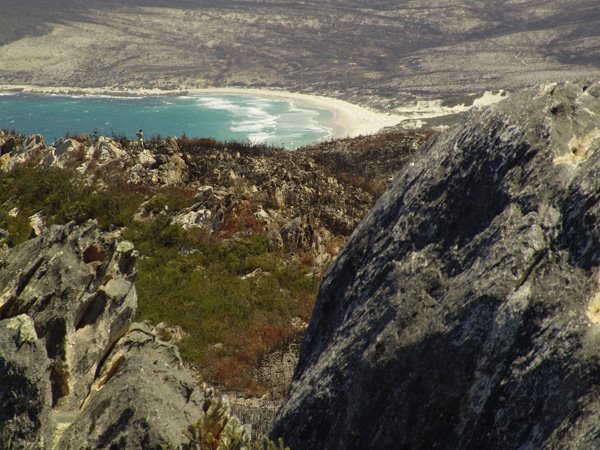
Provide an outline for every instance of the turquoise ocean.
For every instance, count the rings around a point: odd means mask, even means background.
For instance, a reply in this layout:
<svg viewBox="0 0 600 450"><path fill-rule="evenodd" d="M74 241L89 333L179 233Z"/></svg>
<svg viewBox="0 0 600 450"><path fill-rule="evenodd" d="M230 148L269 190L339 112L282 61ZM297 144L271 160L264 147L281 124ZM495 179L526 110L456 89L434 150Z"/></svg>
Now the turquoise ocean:
<svg viewBox="0 0 600 450"><path fill-rule="evenodd" d="M334 116L330 111L297 105L284 99L271 99L240 95L212 95L169 97L60 96L55 95L7 94L0 95L0 127L26 134L38 133L42 135L48 143L54 142L68 134L124 135L133 140L139 128L144 129L145 139L157 134L163 137L171 136L210 137L221 140L234 140L283 146L292 149L332 137L332 130L327 124Z"/></svg>

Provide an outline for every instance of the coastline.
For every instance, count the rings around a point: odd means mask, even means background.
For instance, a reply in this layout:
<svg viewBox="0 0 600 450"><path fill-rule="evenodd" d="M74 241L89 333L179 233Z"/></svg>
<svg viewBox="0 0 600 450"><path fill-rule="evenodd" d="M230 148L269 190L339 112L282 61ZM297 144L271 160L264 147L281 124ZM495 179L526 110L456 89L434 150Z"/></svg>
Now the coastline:
<svg viewBox="0 0 600 450"><path fill-rule="evenodd" d="M54 87L29 85L0 85L0 93L11 94L23 93L53 95L79 95L124 97L218 95L246 95L274 99L288 100L299 106L313 107L331 112L334 117L324 125L332 128L332 138L355 137L361 135L373 134L385 127L396 125L406 118L405 116L375 112L360 106L341 100L328 97L275 90L247 88L198 88L166 90L161 89L102 88Z"/></svg>

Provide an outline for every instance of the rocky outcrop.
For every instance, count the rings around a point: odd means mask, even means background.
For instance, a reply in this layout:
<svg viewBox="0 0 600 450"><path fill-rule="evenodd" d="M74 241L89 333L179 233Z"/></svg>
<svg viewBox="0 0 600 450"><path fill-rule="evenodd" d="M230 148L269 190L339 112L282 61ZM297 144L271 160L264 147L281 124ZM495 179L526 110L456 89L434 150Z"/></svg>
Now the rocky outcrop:
<svg viewBox="0 0 600 450"><path fill-rule="evenodd" d="M357 229L324 280L302 349L290 393L271 430L272 437L282 435L291 448L349 449L372 448L506 449L511 448L598 448L600 411L597 394L600 381L600 294L600 205L600 83L585 82L560 85L546 85L515 95L501 103L471 115L464 123L436 137L400 171L390 188Z"/></svg>
<svg viewBox="0 0 600 450"><path fill-rule="evenodd" d="M204 398L190 374L184 370L176 347L159 340L146 324L134 324L111 352L91 387L89 395L76 419L62 434L58 448L77 450L85 447L126 449L141 448L159 449L169 445L182 445L186 440L182 430L200 417Z"/></svg>
<svg viewBox="0 0 600 450"><path fill-rule="evenodd" d="M239 217L241 213L253 216L266 228L271 230L293 225L294 221L301 217L311 216L313 232L325 241L324 230L333 235L348 235L368 210L374 199L372 194L349 182L341 181L301 152L291 152L279 149L245 147L234 144L230 147L220 144L208 143L204 140L184 141L181 150L189 167L190 179L199 190L212 185L212 190L206 193L193 210L199 212L210 210L214 218L220 208L226 217Z"/></svg>
<svg viewBox="0 0 600 450"><path fill-rule="evenodd" d="M333 240L349 235L388 183L390 170L395 170L424 138L427 134L396 133L360 138L354 144L350 141L340 141L339 147L329 142L305 151L292 152L281 149L236 143L222 143L208 139L171 138L147 142L143 148L136 142L100 136L91 137L84 135L63 139L48 147L39 136L28 137L5 134L0 138L1 150L0 170L11 170L23 164L46 168L72 169L81 174L85 183L103 188L110 186L123 186L151 197L135 217L140 220L152 220L159 213L169 217L172 223L180 225L187 231L198 228L208 232L222 232L233 234L238 231L264 234L272 248L281 248L295 254L312 253L316 266L324 267L335 255L331 250L339 245L327 245ZM194 197L194 203L179 211L153 209L154 196L177 192ZM371 166L375 160L377 168L376 172L349 174L350 168ZM391 155L401 155L401 163L390 164ZM401 144L393 144L400 137Z"/></svg>
<svg viewBox="0 0 600 450"><path fill-rule="evenodd" d="M139 147L132 147L130 153L136 156L131 160L130 165L127 171L126 178L131 181L137 183L151 183L165 185L180 185L188 181L188 168L179 149L177 141L173 138L169 138L151 151L148 149L139 149Z"/></svg>
<svg viewBox="0 0 600 450"><path fill-rule="evenodd" d="M11 250L3 259L5 263L0 270L0 285L3 289L0 298L0 319L26 314L33 319L37 334L44 342L47 354L51 361L50 373L53 406L59 405L70 409L78 407L88 394L89 387L100 365L116 341L126 332L137 309L137 298L133 284L135 251L132 245L126 242L118 244L100 233L94 223L90 222L80 227L70 224L64 227L55 227L39 238L30 240Z"/></svg>
<svg viewBox="0 0 600 450"><path fill-rule="evenodd" d="M232 413L244 423L251 424L252 430L260 435L268 432L275 416L281 405L281 399L262 398L250 397L238 397L234 395L227 396L231 406Z"/></svg>
<svg viewBox="0 0 600 450"><path fill-rule="evenodd" d="M27 236L42 235L50 224L67 217L83 217L100 212L99 220L105 226L114 218L116 228L128 223L125 214L131 214L134 220L147 223L149 230L160 229L168 224L180 225L190 236L189 244L177 247L183 253L192 252L194 244L208 237L216 242L246 240L248 236L262 235L264 239L255 241L272 251L278 267L287 268L288 261L305 266L314 279L320 278L326 267L338 253L344 241L372 204L375 195L341 176L331 168L320 165L304 153L240 143L222 143L207 139L151 139L142 149L138 143L116 138L83 135L68 138L46 147L15 165L26 163L25 175L29 175L29 167L58 169L67 168L74 187L82 183L86 193L92 191L89 201L73 202L73 216L70 208L59 218L43 205L30 208L16 196L4 199L3 207L15 221L7 220L0 224L12 232L12 236L0 230L0 250ZM109 349L98 352L115 338L118 345L126 328L119 328L117 335L105 336L107 321L99 325L99 341L90 342L91 356L83 364L87 371L85 377L78 375L71 380L82 380L77 387L61 386L69 373L61 368L73 358L69 343L93 336L68 326L65 340L68 344L52 365L56 403L55 411L61 410L60 429L75 425L71 407L77 404L88 404L87 393L107 363L107 358L94 359ZM240 415L260 431L266 430L287 389L296 356L294 351L291 358L265 358L268 371L280 379L275 386L260 373L254 373L261 361L253 357L248 373L252 372L259 388L236 394L241 396L269 391L267 398L246 402ZM9 162L23 150L24 140L13 134L4 134L0 143L9 152L1 156ZM244 280L256 276L261 287L271 285L269 271L237 274ZM397 138L395 134L388 138L384 135L374 137L368 155L372 161L375 148ZM114 197L116 206L127 205L126 212L106 218L104 213L111 208ZM360 145L352 147L353 155L362 161L361 148L370 142L369 138L360 138ZM130 235L145 239L136 229L143 230L146 225L134 224L127 230ZM96 305L101 309L105 288L101 281ZM177 227L168 229L178 241L184 234ZM310 300L307 294L301 315L308 314ZM210 382L226 390L218 378L211 378ZM25 230L20 236L12 223L18 223ZM1 143L4 138L14 140L8 147ZM111 289L129 285L111 282ZM89 254L106 252L99 246ZM281 326L286 328L290 318L286 317ZM94 198L107 198L107 202L96 202ZM288 316L288 310L274 313ZM378 174L386 184L387 175ZM27 218L33 229L25 228ZM156 331L162 337L171 333ZM344 154L344 147L340 147L337 154ZM71 169L80 174L72 177ZM53 173L60 180L60 172ZM45 157L33 158L39 153Z"/></svg>
<svg viewBox="0 0 600 450"><path fill-rule="evenodd" d="M24 140L21 146L16 146L16 143L8 143L11 147L11 158L6 164L10 170L20 164L27 162L33 162L41 164L46 163L49 154L46 150L45 142L41 135L33 135ZM4 148L8 144L4 144Z"/></svg>
<svg viewBox="0 0 600 450"><path fill-rule="evenodd" d="M0 447L7 449L17 448L35 450L48 448L50 443L47 439L51 434L53 426L51 418L51 392L48 371L50 364L43 343L37 339L33 321L27 315L20 315L13 318L0 321L0 377L2 384L0 391Z"/></svg>
<svg viewBox="0 0 600 450"><path fill-rule="evenodd" d="M76 138L66 138L59 141L52 146L47 146L40 135L33 135L25 139L21 136L15 135L8 137L0 137L1 169L11 170L25 163L42 167L70 168L87 175L99 175L103 178L121 178L133 183L152 183L164 185L180 185L187 181L187 166L178 148L176 140L172 139L163 142L151 151L128 141L120 141L104 136L97 136L93 142L86 135Z"/></svg>
<svg viewBox="0 0 600 450"><path fill-rule="evenodd" d="M231 392L228 396L231 403L233 413L244 423L251 424L253 431L260 435L268 432L275 416L282 403L283 398L291 382L294 371L298 361L298 344L293 343L280 350L267 355L256 372L255 377L260 383L268 388L268 392L260 398L248 398L237 396Z"/></svg>
<svg viewBox="0 0 600 450"><path fill-rule="evenodd" d="M301 216L294 219L285 225L281 230L281 235L284 243L292 252L309 252L313 251L317 253L322 253L321 247L322 243L319 235L315 233L314 219L310 216Z"/></svg>
<svg viewBox="0 0 600 450"><path fill-rule="evenodd" d="M0 254L0 375L2 379L0 434L3 443L10 442L9 448L63 449L96 448L158 449L170 444L177 445L186 441L181 430L200 416L203 397L190 375L183 367L176 347L159 340L148 326L132 323L138 305L134 284L136 251L131 243L119 240L116 234L101 233L93 221L80 225L53 226L39 236Z"/></svg>

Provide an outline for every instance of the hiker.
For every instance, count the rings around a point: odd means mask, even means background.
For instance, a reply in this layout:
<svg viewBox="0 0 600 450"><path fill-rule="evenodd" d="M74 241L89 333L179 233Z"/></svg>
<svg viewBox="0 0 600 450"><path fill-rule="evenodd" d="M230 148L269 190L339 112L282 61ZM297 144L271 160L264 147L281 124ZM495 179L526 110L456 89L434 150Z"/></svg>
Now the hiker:
<svg viewBox="0 0 600 450"><path fill-rule="evenodd" d="M138 139L138 143L140 147L143 147L143 139L144 135L142 129L139 129L138 133L136 135Z"/></svg>

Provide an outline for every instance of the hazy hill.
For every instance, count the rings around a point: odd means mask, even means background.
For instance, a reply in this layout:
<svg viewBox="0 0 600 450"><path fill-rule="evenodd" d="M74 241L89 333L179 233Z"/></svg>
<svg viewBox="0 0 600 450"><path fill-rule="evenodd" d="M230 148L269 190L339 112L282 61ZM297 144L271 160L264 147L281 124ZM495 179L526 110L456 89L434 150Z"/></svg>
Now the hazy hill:
<svg viewBox="0 0 600 450"><path fill-rule="evenodd" d="M469 93L501 88L515 89L538 81L567 79L600 72L600 12L594 0L540 1L357 1L306 1L301 3L280 1L249 1L135 0L125 2L60 0L56 2L37 0L28 3L5 0L0 24L0 72L0 83L24 83L82 85L208 86L221 85L278 87L332 95L385 108L411 98L453 98Z"/></svg>

